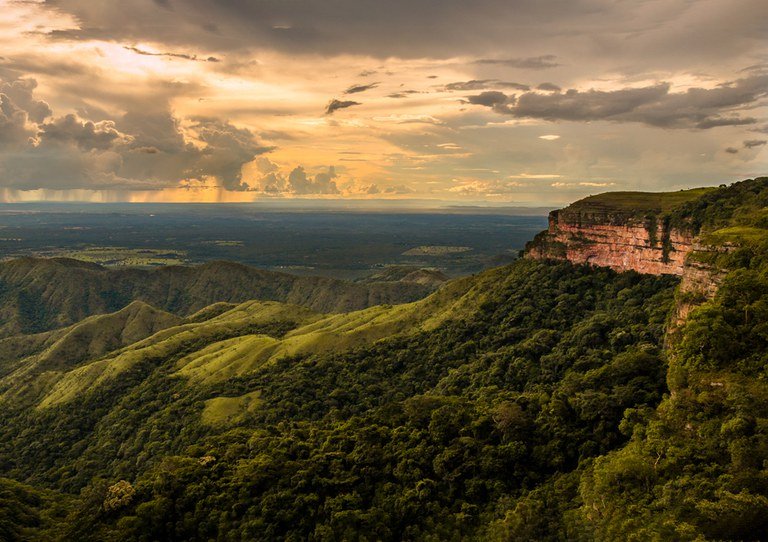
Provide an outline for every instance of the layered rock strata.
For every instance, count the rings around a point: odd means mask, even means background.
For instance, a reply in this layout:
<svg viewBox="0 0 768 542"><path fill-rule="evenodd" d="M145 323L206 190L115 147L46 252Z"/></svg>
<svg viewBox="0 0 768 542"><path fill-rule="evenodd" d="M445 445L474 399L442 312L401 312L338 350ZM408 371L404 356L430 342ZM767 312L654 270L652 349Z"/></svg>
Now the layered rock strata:
<svg viewBox="0 0 768 542"><path fill-rule="evenodd" d="M650 214L640 217L605 209L588 212L568 208L551 212L549 216L549 227L526 246L525 257L542 260L566 260L576 264L587 264L611 268L617 271L634 271L647 274L681 276L681 281L670 329L674 330L685 321L690 311L705 301L714 297L726 272L709 263L717 252L729 251L735 247L725 246L715 247L701 244L692 231L672 228L667 221L657 215Z"/></svg>
<svg viewBox="0 0 768 542"><path fill-rule="evenodd" d="M618 271L634 270L638 272L658 275L663 274L682 275L686 257L693 247L694 236L689 232L672 229L652 218L637 218L606 214L600 215L554 211L550 213L548 230L538 235L526 248L527 258L567 260L573 263L609 267Z"/></svg>

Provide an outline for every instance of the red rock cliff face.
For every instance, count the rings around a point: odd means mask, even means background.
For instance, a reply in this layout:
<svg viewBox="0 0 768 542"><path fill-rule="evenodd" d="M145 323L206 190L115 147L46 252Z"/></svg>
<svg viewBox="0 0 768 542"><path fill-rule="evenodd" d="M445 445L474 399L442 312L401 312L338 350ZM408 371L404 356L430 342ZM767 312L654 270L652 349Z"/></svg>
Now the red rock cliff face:
<svg viewBox="0 0 768 542"><path fill-rule="evenodd" d="M634 270L641 273L682 275L686 256L693 246L693 237L691 233L666 228L651 218L637 219L608 214L565 213L561 211L553 211L549 217L549 228L527 246L526 257L537 259L567 260L573 263L609 267L618 271Z"/></svg>

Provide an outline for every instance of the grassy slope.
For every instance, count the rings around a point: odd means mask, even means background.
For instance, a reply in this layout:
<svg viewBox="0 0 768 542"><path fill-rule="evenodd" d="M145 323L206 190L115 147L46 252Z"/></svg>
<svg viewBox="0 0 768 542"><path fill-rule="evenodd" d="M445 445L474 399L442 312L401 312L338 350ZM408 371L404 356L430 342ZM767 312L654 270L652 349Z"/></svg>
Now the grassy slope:
<svg viewBox="0 0 768 542"><path fill-rule="evenodd" d="M683 204L697 199L706 194L718 190L717 188L699 188L672 192L608 192L588 197L573 203L566 208L564 212L596 212L609 211L622 213L623 212L634 214L657 213L668 213Z"/></svg>
<svg viewBox="0 0 768 542"><path fill-rule="evenodd" d="M118 312L90 317L77 324L62 329L29 336L16 336L0 341L0 393L16 396L21 390L29 388L40 389L40 378L49 381L86 361L96 359L110 352L135 343L163 329L177 325L182 321L179 317L156 309L142 302L134 302Z"/></svg>
<svg viewBox="0 0 768 542"><path fill-rule="evenodd" d="M195 320L201 316L195 314L192 322L184 322L175 316L152 309L143 303L137 302L113 315L93 317L80 324L68 328L59 340L43 351L22 361L20 368L0 380L0 389L5 389L4 398L35 400L41 409L63 403L89 392L130 370L138 364L158 361L233 337L261 337L265 340L276 340L260 334L267 328L293 327L316 319L320 316L306 308L274 302L250 301L201 322ZM122 331L122 337L133 335L134 341L118 345L109 341L101 334L88 334L89 329L107 333L113 329ZM76 358L67 360L62 353L72 349L79 354ZM155 319L137 324L134 314ZM145 332L136 336L135 329ZM115 348L105 348L109 343ZM90 351L93 356L84 355Z"/></svg>
<svg viewBox="0 0 768 542"><path fill-rule="evenodd" d="M424 300L402 305L383 305L349 313L320 315L302 307L274 302L250 301L231 308L219 305L192 315L189 321L162 329L122 348L96 349L90 358L84 354L106 341L101 337L77 343L71 338L84 336L80 324L68 329L61 339L40 353L23 361L23 367L0 381L7 398L34 397L39 408L46 408L71 401L104 385L142 363L179 357L175 365L178 376L189 378L192 383L211 384L258 369L264 363L301 354L339 352L366 345L393 335L411 334L434 328L448 318L456 318L477 308L484 298L481 292L492 282L499 279L499 270L482 274L477 280L460 279ZM112 329L116 316L88 318L82 325L87 329ZM79 346L77 363L64 364L62 343ZM287 323L290 330L282 337L263 328L276 323ZM49 364L56 359L65 370L53 371ZM147 307L135 302L131 307ZM214 317L200 321L206 314ZM122 316L126 310L115 314Z"/></svg>

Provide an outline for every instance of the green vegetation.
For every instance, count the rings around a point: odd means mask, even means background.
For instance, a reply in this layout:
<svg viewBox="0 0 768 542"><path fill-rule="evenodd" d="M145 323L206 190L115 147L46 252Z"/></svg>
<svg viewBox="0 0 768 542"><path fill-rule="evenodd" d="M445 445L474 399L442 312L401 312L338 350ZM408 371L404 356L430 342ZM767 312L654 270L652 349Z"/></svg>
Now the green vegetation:
<svg viewBox="0 0 768 542"><path fill-rule="evenodd" d="M0 538L11 540L639 540L767 540L768 532L768 236L765 231L768 178L703 192L701 198L666 216L701 230L723 278L713 299L696 292L674 294L678 279L527 260L448 283L427 298L401 305L383 305L330 314L276 301L217 302L206 308L184 300L186 319L142 303L65 328L0 340L0 409L0 503ZM671 318L675 302L698 303L682 324Z"/></svg>
<svg viewBox="0 0 768 542"><path fill-rule="evenodd" d="M403 255L410 256L446 256L446 255L462 253L471 251L472 247L458 246L419 246L403 252Z"/></svg>
<svg viewBox="0 0 768 542"><path fill-rule="evenodd" d="M716 193L718 188L699 188L688 190L683 190L672 192L609 192L587 197L572 204L562 211L566 213L576 212L587 213L596 213L608 211L628 214L632 216L643 216L650 213L655 214L664 214L669 213L687 203L698 200L703 196Z"/></svg>
<svg viewBox="0 0 768 542"><path fill-rule="evenodd" d="M184 251L161 249L140 249L120 247L89 247L81 250L65 251L58 255L63 258L70 258L107 266L129 266L148 267L174 265L187 263L186 253Z"/></svg>
<svg viewBox="0 0 768 542"><path fill-rule="evenodd" d="M9 462L9 474L44 487L81 495L59 535L80 540L128 539L339 539L363 532L380 539L487 537L492 522L531 487L546 483L561 471L573 472L583 460L616 448L626 439L617 428L625 408L650 408L662 398L664 365L659 347L675 280L521 261L514 265L455 282L422 302L325 317L314 316L290 329L265 326L227 333L208 331L250 313L297 316L286 307L241 306L204 321L165 329L116 354L133 360L118 377L70 387L66 401L49 401L33 411L6 403L11 412L0 430L0 460ZM224 378L202 379L184 373L192 366L225 365L222 356L232 345L255 340L268 341L287 352ZM129 503L116 509L105 508L109 490L122 479L136 489ZM72 372L103 366L125 366L105 358L82 365ZM41 448L32 445L44 436L49 444Z"/></svg>
<svg viewBox="0 0 768 542"><path fill-rule="evenodd" d="M244 421L245 417L259 407L260 403L259 398L261 392L257 390L241 396L233 397L218 397L207 400L201 416L202 422L213 427L220 427L228 425L235 425Z"/></svg>
<svg viewBox="0 0 768 542"><path fill-rule="evenodd" d="M305 306L321 312L340 312L360 309L376 305L408 302L422 298L436 289L443 281L439 274L430 274L429 280L391 280L352 282L320 277L301 277L261 270L230 262L214 262L194 267L175 266L152 269L108 269L95 264L75 260L58 258L49 260L23 258L0 263L0 338L21 334L39 333L79 322L88 316L116 311L137 300L180 316L186 316L219 302L240 303L250 300L275 301Z"/></svg>

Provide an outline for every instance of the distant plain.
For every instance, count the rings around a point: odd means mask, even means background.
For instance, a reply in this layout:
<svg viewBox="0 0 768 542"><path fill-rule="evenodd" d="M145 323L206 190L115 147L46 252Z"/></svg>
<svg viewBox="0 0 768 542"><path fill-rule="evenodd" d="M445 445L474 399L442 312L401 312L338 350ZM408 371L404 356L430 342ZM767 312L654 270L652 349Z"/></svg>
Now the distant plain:
<svg viewBox="0 0 768 542"><path fill-rule="evenodd" d="M512 261L525 243L546 226L545 212L508 209L382 210L344 209L287 209L253 205L225 204L0 204L0 259L5 260L25 256L74 258L110 266L132 266L149 267L178 264L193 264L216 260L230 260L266 269L305 275L316 275L355 279L376 273L390 266L407 266L437 269L450 276L465 275Z"/></svg>

